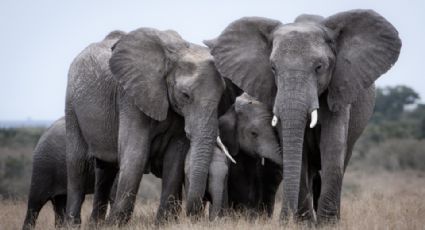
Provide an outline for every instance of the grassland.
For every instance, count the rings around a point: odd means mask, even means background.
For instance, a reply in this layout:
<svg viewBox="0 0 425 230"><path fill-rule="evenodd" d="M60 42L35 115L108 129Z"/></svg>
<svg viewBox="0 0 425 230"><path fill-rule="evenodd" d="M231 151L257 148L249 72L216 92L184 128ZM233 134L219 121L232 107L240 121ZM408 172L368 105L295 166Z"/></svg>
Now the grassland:
<svg viewBox="0 0 425 230"><path fill-rule="evenodd" d="M328 226L324 229L424 229L425 223L425 173L408 171L394 173L386 172L377 173L361 171L348 171L344 181L341 221L333 226ZM178 222L170 222L160 228L167 229L230 229L234 230L241 229L275 229L285 227L285 229L304 229L308 227L293 223L289 223L282 227L278 220L280 201L276 205L275 216L271 219L260 218L253 221L240 216L226 217L210 223L206 218L199 221L193 222L182 214ZM26 209L25 201L14 201L6 200L1 203L0 210L0 229L20 229ZM157 205L157 201L153 200L143 204L139 202L136 206L135 212L131 221L124 229L155 229L154 218ZM44 207L38 220L36 229L54 229L54 218L50 204ZM83 210L83 229L88 229L87 222L87 218L90 211L90 202L85 202ZM115 229L115 226L107 229Z"/></svg>

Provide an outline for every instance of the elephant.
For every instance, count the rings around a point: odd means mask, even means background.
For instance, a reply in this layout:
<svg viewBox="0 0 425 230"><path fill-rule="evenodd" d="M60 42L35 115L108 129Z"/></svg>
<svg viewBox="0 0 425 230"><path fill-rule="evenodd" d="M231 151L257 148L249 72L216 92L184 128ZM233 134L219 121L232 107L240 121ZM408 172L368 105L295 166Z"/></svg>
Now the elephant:
<svg viewBox="0 0 425 230"><path fill-rule="evenodd" d="M41 137L34 150L32 174L26 216L24 222L23 229L30 229L34 228L36 220L41 209L48 201L52 202L53 208L55 215L55 227L65 227L67 181L66 162L66 137L65 118L63 117L54 122L45 132ZM84 191L85 194L92 194L94 191L95 175L95 160L90 158L89 163L90 167L88 171L86 184ZM93 208L92 216L100 216L105 217L108 202L113 203L114 188L109 196L108 192L109 200L104 200L105 203L94 202L101 205Z"/></svg>
<svg viewBox="0 0 425 230"><path fill-rule="evenodd" d="M209 219L213 220L223 215L223 211L228 209L251 210L255 213L262 212L263 205L269 215L273 212L275 194L281 181L282 160L278 138L270 122L272 114L265 105L254 99L245 93L236 98L234 105L219 118L219 133L223 140L223 143L218 142L210 164L208 175L208 185L205 194L205 200L210 202ZM185 167L186 181L190 173L191 167L189 159L190 155L187 155ZM266 166L261 165L262 159L268 164ZM221 143L225 146L220 148ZM232 157L236 157L236 162Z"/></svg>
<svg viewBox="0 0 425 230"><path fill-rule="evenodd" d="M401 40L395 27L379 14L372 10L357 9L339 13L327 18L315 15L301 15L292 23L284 24L276 20L259 17L247 17L239 19L229 24L217 38L203 42L210 48L219 72L249 94L270 107L274 114L272 124L277 127L283 153L283 200L280 218L285 221L291 216L298 220L306 219L316 221L315 212L319 223L335 222L339 220L342 180L355 143L365 127L374 107L374 81L390 69L397 60L401 49ZM317 203L317 211L313 211L313 203Z"/></svg>
<svg viewBox="0 0 425 230"><path fill-rule="evenodd" d="M65 109L66 125L66 158L68 174L67 197L67 216L69 224L78 226L81 222L80 212L84 196L83 188L88 157L94 157L97 161L105 163L96 174L95 196L110 186L113 176L101 176L111 173L112 168L119 168L117 175L118 179L115 200L106 223L122 225L128 222L133 211L137 192L143 173L149 168L150 160L163 159L162 184L174 188L184 180L184 159L172 159L183 154L174 154L175 148L171 143L179 145L185 142L185 137L190 140L190 160L193 167L189 179L191 183L188 189L186 211L188 215L198 215L202 205L202 197L206 187L209 164L218 135L218 117L220 110L226 110L225 106L219 105L224 96L226 84L216 69L208 48L187 42L174 31L162 31L150 28L140 28L129 33L113 32L102 41L90 45L75 58L70 67L68 78ZM166 211L178 209L175 202L181 195L179 189L163 189L157 218L162 218L163 213L173 213ZM161 157L152 156L156 153L163 153Z"/></svg>
<svg viewBox="0 0 425 230"><path fill-rule="evenodd" d="M228 147L230 153L236 160L237 164L230 164L228 175L228 202L230 210L246 211L254 215L259 215L264 213L271 217L274 207L276 192L282 180L282 155L279 141L276 132L269 122L273 115L270 109L264 104L245 93L236 99L235 104L224 115L219 118L220 135L223 139L223 143Z"/></svg>

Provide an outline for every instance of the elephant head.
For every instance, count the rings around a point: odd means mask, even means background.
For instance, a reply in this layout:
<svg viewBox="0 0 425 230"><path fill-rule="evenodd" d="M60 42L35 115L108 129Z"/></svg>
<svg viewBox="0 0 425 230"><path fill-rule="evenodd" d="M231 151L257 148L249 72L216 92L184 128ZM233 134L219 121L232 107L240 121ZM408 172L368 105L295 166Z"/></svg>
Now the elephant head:
<svg viewBox="0 0 425 230"><path fill-rule="evenodd" d="M114 45L112 56L109 63L111 71L123 89L125 94L133 100L135 105L145 114L156 121L162 121L166 119L170 109L181 115L184 119L186 136L190 139L191 172L189 176L190 184L187 200L187 208L189 215L197 212L202 204L201 200L205 190L209 164L218 134L218 121L217 108L224 90L225 84L215 67L212 57L209 52L208 48L189 43L184 40L174 31L163 31L147 28L140 28L124 36Z"/></svg>
<svg viewBox="0 0 425 230"><path fill-rule="evenodd" d="M266 105L256 100L245 93L237 98L233 107L230 108L224 115L219 118L219 125L220 135L223 139L224 144L228 149L231 155L236 156L240 151L255 158L266 158L279 165L282 165L282 156L278 138L270 122L272 118L272 114Z"/></svg>
<svg viewBox="0 0 425 230"><path fill-rule="evenodd" d="M271 108L276 116L273 123L278 125L280 136L282 140L284 197L282 212L282 218L297 211L302 161L302 149L305 129L311 113L311 127L315 126L320 97L322 106L326 106L332 112L337 112L356 100L357 96L372 85L376 79L389 70L398 58L401 46L397 30L382 16L371 10L352 10L324 18L319 16L303 15L297 18L294 23L285 24L271 19L255 17L242 18L230 24L217 39L205 42L211 49L218 69L222 76L229 78L239 87Z"/></svg>

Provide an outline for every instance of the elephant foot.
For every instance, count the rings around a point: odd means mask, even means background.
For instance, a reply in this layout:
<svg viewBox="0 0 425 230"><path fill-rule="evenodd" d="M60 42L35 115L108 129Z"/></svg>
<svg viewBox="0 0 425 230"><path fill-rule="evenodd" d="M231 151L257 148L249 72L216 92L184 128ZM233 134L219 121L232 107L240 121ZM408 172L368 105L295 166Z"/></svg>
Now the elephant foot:
<svg viewBox="0 0 425 230"><path fill-rule="evenodd" d="M292 221L296 224L302 226L304 226L310 228L315 226L317 222L316 216L315 212L311 209L307 210L299 210L295 215L291 213L287 212L281 212L280 219L280 224L285 225Z"/></svg>
<svg viewBox="0 0 425 230"><path fill-rule="evenodd" d="M81 218L73 217L68 216L67 218L66 225L67 228L80 228L81 224Z"/></svg>
<svg viewBox="0 0 425 230"><path fill-rule="evenodd" d="M293 212L292 212L286 207L282 207L280 215L280 223L285 224L289 223L290 219L295 220Z"/></svg>
<svg viewBox="0 0 425 230"><path fill-rule="evenodd" d="M104 218L103 219L101 218L94 218L92 215L89 220L89 221L88 225L89 229L99 229L106 226L106 222Z"/></svg>
<svg viewBox="0 0 425 230"><path fill-rule="evenodd" d="M127 224L129 221L131 217L131 213L123 212L114 212L110 214L106 220L105 223L106 226L116 226L121 227Z"/></svg>
<svg viewBox="0 0 425 230"><path fill-rule="evenodd" d="M61 229L67 227L65 220L63 220L56 222L55 220L55 228L57 229Z"/></svg>
<svg viewBox="0 0 425 230"><path fill-rule="evenodd" d="M186 208L186 212L187 216L195 218L199 217L204 209L204 205L201 199L198 201L192 200L191 202L188 198L188 200Z"/></svg>
<svg viewBox="0 0 425 230"><path fill-rule="evenodd" d="M322 215L318 214L317 217L317 222L319 226L331 226L337 224L339 222L339 218L338 215Z"/></svg>
<svg viewBox="0 0 425 230"><path fill-rule="evenodd" d="M156 226L160 226L165 224L168 223L173 222L177 222L178 220L178 216L180 212L180 211L175 210L177 211L158 211L157 216L156 214L155 224Z"/></svg>

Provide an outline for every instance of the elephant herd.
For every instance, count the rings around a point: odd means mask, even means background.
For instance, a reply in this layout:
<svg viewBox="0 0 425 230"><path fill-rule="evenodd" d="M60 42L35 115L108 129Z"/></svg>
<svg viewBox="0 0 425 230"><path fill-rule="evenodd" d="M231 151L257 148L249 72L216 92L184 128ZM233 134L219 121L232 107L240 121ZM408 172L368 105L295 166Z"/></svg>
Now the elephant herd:
<svg viewBox="0 0 425 230"><path fill-rule="evenodd" d="M101 41L88 46L73 61L69 70L65 104L65 117L58 120L44 133L34 151L33 172L24 229L33 227L41 207L50 199L54 209L56 226L81 224L81 207L86 194L94 193L90 222L122 225L128 222L134 209L136 197L143 174L151 173L162 179L161 196L156 218L158 224L171 218L176 218L184 205L187 216L198 216L203 213L204 201L210 201L209 219L214 220L230 209L272 216L278 185L283 182L283 198L280 219L285 220L292 217L299 221L324 223L337 221L340 217L341 190L343 177L355 143L361 134L373 112L374 102L374 81L392 67L400 54L401 42L397 30L382 16L371 10L350 10L325 18L315 15L300 15L292 24L259 17L244 17L229 24L216 39L204 41L206 47L187 42L176 31L141 28L128 33L114 30Z"/></svg>

